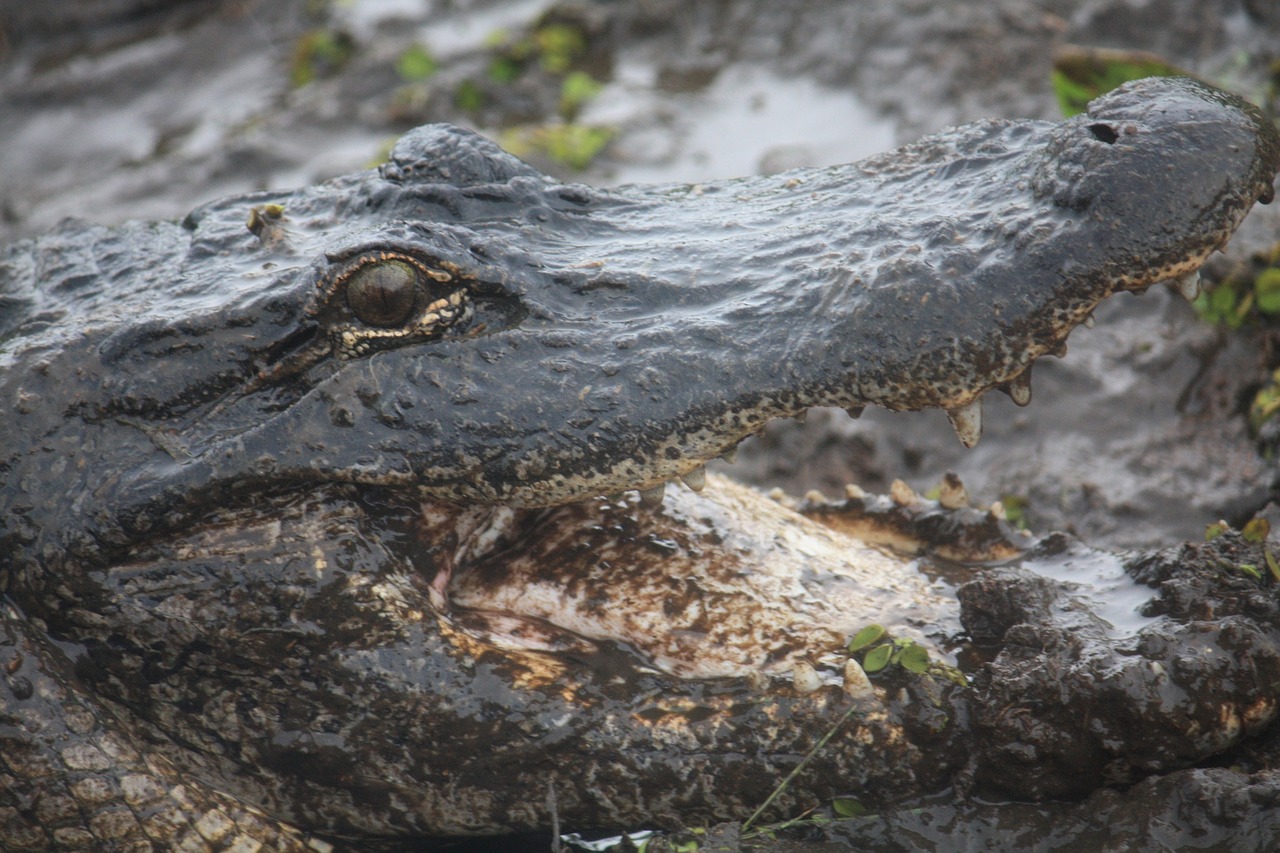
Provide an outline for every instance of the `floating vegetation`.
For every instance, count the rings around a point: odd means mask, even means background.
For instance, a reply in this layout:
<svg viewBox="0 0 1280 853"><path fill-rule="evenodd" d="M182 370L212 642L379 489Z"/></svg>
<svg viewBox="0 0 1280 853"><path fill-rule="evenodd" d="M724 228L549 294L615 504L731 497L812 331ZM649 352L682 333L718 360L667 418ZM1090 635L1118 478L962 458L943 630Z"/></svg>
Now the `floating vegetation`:
<svg viewBox="0 0 1280 853"><path fill-rule="evenodd" d="M536 125L525 125L509 128L501 133L498 141L503 148L518 157L525 158L537 154L569 168L579 170L586 168L614 136L615 130L607 126L570 123L549 123Z"/></svg>
<svg viewBox="0 0 1280 853"><path fill-rule="evenodd" d="M290 66L290 81L295 88L300 88L319 78L331 75L341 70L355 53L356 45L354 39L345 31L326 29L314 29L303 34L295 44Z"/></svg>
<svg viewBox="0 0 1280 853"><path fill-rule="evenodd" d="M403 80L413 83L424 81L435 74L439 69L439 63L427 47L420 44L414 44L402 52L396 60L396 71Z"/></svg>

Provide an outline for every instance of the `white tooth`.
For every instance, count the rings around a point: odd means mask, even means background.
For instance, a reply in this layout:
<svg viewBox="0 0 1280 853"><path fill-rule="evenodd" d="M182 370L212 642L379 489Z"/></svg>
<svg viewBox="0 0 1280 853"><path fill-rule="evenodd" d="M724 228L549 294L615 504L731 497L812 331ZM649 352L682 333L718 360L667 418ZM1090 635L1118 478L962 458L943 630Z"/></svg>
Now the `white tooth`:
<svg viewBox="0 0 1280 853"><path fill-rule="evenodd" d="M890 490L890 497L898 506L907 507L914 505L919 502L919 497L909 485L900 479L896 479L891 483Z"/></svg>
<svg viewBox="0 0 1280 853"><path fill-rule="evenodd" d="M845 496L847 500L853 500L864 501L868 494L858 485L850 483L845 486Z"/></svg>
<svg viewBox="0 0 1280 853"><path fill-rule="evenodd" d="M851 658L844 665L843 689L848 695L854 698L874 698L874 689L871 682L866 673L857 661Z"/></svg>
<svg viewBox="0 0 1280 853"><path fill-rule="evenodd" d="M989 513L994 519L1001 520L1007 520L1007 512L1002 502L1000 501L994 501L989 509Z"/></svg>
<svg viewBox="0 0 1280 853"><path fill-rule="evenodd" d="M1083 325L1087 328L1092 328L1096 325L1096 321L1092 313L1085 316L1083 321Z"/></svg>
<svg viewBox="0 0 1280 853"><path fill-rule="evenodd" d="M822 686L822 680L813 666L805 661L801 660L795 662L793 666L793 684L796 691L803 694L814 692Z"/></svg>
<svg viewBox="0 0 1280 853"><path fill-rule="evenodd" d="M1031 375L1031 368L1029 365L1022 373L1012 379L1009 384L1009 396L1016 405L1023 407L1029 404L1032 398Z"/></svg>
<svg viewBox="0 0 1280 853"><path fill-rule="evenodd" d="M681 478L685 485L695 492L701 492L705 486L706 480L706 474L705 467L700 466L685 474Z"/></svg>
<svg viewBox="0 0 1280 853"><path fill-rule="evenodd" d="M723 452L719 457L726 462L731 464L736 462L737 448L736 446Z"/></svg>
<svg viewBox="0 0 1280 853"><path fill-rule="evenodd" d="M665 494L665 482L653 487L639 490L639 494L642 504L646 506L657 506L662 504Z"/></svg>
<svg viewBox="0 0 1280 853"><path fill-rule="evenodd" d="M966 506L968 502L967 491L959 477L953 473L948 473L943 479L940 487L939 502L942 507L948 509L956 509Z"/></svg>
<svg viewBox="0 0 1280 853"><path fill-rule="evenodd" d="M1188 302L1193 302L1198 296L1201 289L1201 280L1199 271L1198 270L1177 280L1176 284L1179 291Z"/></svg>
<svg viewBox="0 0 1280 853"><path fill-rule="evenodd" d="M804 496L804 500L809 503L815 505L823 505L827 503L825 495L821 491L814 489L816 490L809 490Z"/></svg>
<svg viewBox="0 0 1280 853"><path fill-rule="evenodd" d="M982 400L978 398L967 405L957 409L947 411L948 417L961 443L967 448L973 448L978 442L982 429Z"/></svg>

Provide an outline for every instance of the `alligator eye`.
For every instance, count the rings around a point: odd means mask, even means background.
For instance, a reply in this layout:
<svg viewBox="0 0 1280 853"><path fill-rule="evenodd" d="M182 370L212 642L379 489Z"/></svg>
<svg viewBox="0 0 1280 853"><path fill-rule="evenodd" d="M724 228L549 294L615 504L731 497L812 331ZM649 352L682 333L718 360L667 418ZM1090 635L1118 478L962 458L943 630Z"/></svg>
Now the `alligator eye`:
<svg viewBox="0 0 1280 853"><path fill-rule="evenodd" d="M393 327L405 323L410 317L416 302L417 281L418 273L410 264L395 259L381 262L366 264L355 271L347 283L346 296L348 306L358 319L369 325L381 327Z"/></svg>

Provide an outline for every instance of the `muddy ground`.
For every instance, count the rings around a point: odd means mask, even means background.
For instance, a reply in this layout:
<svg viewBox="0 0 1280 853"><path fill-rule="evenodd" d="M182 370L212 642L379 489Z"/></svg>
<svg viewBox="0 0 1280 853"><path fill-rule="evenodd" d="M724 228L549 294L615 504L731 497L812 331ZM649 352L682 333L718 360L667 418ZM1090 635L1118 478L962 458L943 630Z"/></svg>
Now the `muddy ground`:
<svg viewBox="0 0 1280 853"><path fill-rule="evenodd" d="M1060 114L1048 81L1054 52L1067 44L1150 50L1195 74L1263 101L1276 95L1267 82L1280 58L1280 7L1270 0L1006 0L964 4L911 0L797 2L648 0L633 3L256 0L114 0L92 4L2 0L0 18L0 243L41 231L66 215L107 223L132 218L174 218L216 195L305 183L375 164L398 134L417 123L452 120L504 140L545 170L586 182L684 181L851 160L950 124L987 116L1055 118ZM1276 466L1247 424L1246 409L1275 366L1276 334L1256 325L1234 330L1207 324L1176 293L1157 286L1142 297L1118 296L1099 311L1097 327L1074 332L1068 357L1037 364L1032 406L1020 410L998 394L987 400L984 438L976 450L964 451L940 412L905 414L871 411L855 422L841 412L814 413L805 424L781 423L744 448L728 472L760 485L838 493L849 480L880 491L896 476L925 491L947 470L959 471L977 500L1018 503L1033 531L1066 530L1107 549L1157 548L1202 538L1206 524L1221 518L1238 525L1276 497ZM1209 272L1223 277L1280 240L1280 205L1258 209ZM1174 777L1151 781L1148 802L1164 807L1212 795L1213 780ZM1130 801L1099 805L1125 812ZM936 839L918 849L950 849Z"/></svg>

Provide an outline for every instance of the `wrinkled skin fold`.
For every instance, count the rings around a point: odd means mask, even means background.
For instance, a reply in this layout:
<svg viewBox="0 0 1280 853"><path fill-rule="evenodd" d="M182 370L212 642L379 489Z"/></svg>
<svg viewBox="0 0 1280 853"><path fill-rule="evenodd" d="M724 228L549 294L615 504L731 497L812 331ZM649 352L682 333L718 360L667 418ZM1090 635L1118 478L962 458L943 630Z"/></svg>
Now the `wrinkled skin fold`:
<svg viewBox="0 0 1280 853"><path fill-rule="evenodd" d="M301 850L310 834L346 843L546 829L550 789L563 827L673 826L745 818L851 706L857 711L772 807L783 816L847 793L886 807L957 783L1033 797L1071 797L1205 760L1272 724L1280 669L1280 623L1240 577L1193 575L1218 604L1211 617L1176 598L1189 582L1177 568L1131 572L1152 588L1151 625L1119 639L1035 565L1087 550L1055 537L1033 545L990 512L968 509L957 484L936 503L911 495L774 502L701 470L767 421L820 405L947 409L966 444L978 439L981 394L998 387L1027 402L1029 370L1110 294L1190 275L1270 190L1280 157L1275 129L1246 103L1188 80L1147 80L1121 88L1065 123L991 121L950 130L856 165L699 185L599 190L552 181L465 131L431 126L405 136L382 168L306 189L219 200L177 223L137 223L110 229L75 223L0 255L0 436L0 548L5 678L0 698L0 828L20 849L195 840ZM847 669L842 644L871 621L932 645L962 631L997 650L969 681L892 671L870 686ZM956 595L929 556L982 565ZM677 476L702 491L657 488Z"/></svg>

